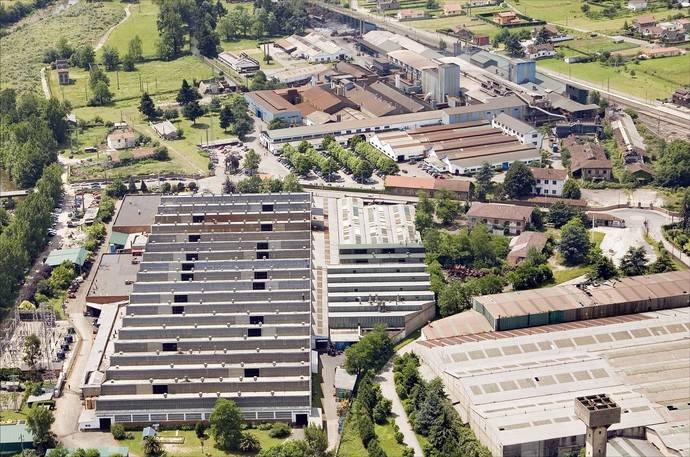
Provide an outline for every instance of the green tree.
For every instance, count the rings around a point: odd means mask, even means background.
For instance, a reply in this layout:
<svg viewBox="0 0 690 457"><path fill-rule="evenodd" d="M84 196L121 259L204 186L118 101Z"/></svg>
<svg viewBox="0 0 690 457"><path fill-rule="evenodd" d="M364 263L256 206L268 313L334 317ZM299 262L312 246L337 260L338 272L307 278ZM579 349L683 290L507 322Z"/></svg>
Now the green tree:
<svg viewBox="0 0 690 457"><path fill-rule="evenodd" d="M373 330L362 337L358 342L346 349L345 354L345 361L344 368L351 374L360 374L370 369L376 372L380 370L390 358L393 354L393 346L384 326L376 326Z"/></svg>
<svg viewBox="0 0 690 457"><path fill-rule="evenodd" d="M603 255L600 248L596 247L591 250L589 257L590 257L589 262L591 266L587 274L588 279L595 281L600 281L609 279L617 276L618 272L614 264L611 259Z"/></svg>
<svg viewBox="0 0 690 457"><path fill-rule="evenodd" d="M176 101L181 105L186 105L200 99L201 97L197 89L189 85L186 79L183 79L180 88L176 97Z"/></svg>
<svg viewBox="0 0 690 457"><path fill-rule="evenodd" d="M143 59L143 46L141 38L137 34L128 42L128 51L127 55L129 55L134 62L141 62Z"/></svg>
<svg viewBox="0 0 690 457"><path fill-rule="evenodd" d="M278 118L274 118L269 124L268 126L268 130L270 130L286 128L289 126L287 122L282 119Z"/></svg>
<svg viewBox="0 0 690 457"><path fill-rule="evenodd" d="M649 266L649 273L653 274L656 273L662 273L666 272L675 271L676 267L671 256L667 250L659 243L659 255L656 261Z"/></svg>
<svg viewBox="0 0 690 457"><path fill-rule="evenodd" d="M687 187L684 192L680 210L681 222L681 229L686 233L690 233L690 187Z"/></svg>
<svg viewBox="0 0 690 457"><path fill-rule="evenodd" d="M30 409L26 419L26 424L28 431L32 434L34 445L39 452L45 452L46 449L52 447L56 440L50 430L52 425L55 420L52 412L48 408L40 407L35 407Z"/></svg>
<svg viewBox="0 0 690 457"><path fill-rule="evenodd" d="M255 175L258 170L261 159L258 153L257 153L251 148L246 154L243 161L242 166L245 170L247 170L249 175L251 176Z"/></svg>
<svg viewBox="0 0 690 457"><path fill-rule="evenodd" d="M294 174L290 173L283 180L283 185L282 187L284 192L303 192L303 188L298 179Z"/></svg>
<svg viewBox="0 0 690 457"><path fill-rule="evenodd" d="M145 457L165 457L166 453L163 448L158 437L156 436L146 436L143 440L143 448Z"/></svg>
<svg viewBox="0 0 690 457"><path fill-rule="evenodd" d="M564 184L562 192L562 197L569 199L581 199L581 192L578 184L574 179L568 178Z"/></svg>
<svg viewBox="0 0 690 457"><path fill-rule="evenodd" d="M219 116L219 124L221 128L225 131L227 131L227 128L231 126L234 121L234 116L232 110L228 105L224 105L221 109Z"/></svg>
<svg viewBox="0 0 690 457"><path fill-rule="evenodd" d="M641 247L630 247L620 260L620 268L624 275L631 276L644 275L647 271L647 265L648 261L646 252L644 248L640 246Z"/></svg>
<svg viewBox="0 0 690 457"><path fill-rule="evenodd" d="M119 440L123 440L127 438L127 434L125 430L124 425L120 423L116 423L111 426L111 432L112 434L114 439Z"/></svg>
<svg viewBox="0 0 690 457"><path fill-rule="evenodd" d="M462 208L462 204L455 199L455 194L451 191L443 189L436 193L436 216L446 225L451 223L461 214Z"/></svg>
<svg viewBox="0 0 690 457"><path fill-rule="evenodd" d="M243 422L241 409L232 400L221 398L216 402L210 418L211 434L213 436L218 448L227 451L231 451L238 450L239 443L242 436L242 426Z"/></svg>
<svg viewBox="0 0 690 457"><path fill-rule="evenodd" d="M656 164L656 181L659 185L667 187L690 187L690 142L678 139L670 142L662 148L659 159Z"/></svg>
<svg viewBox="0 0 690 457"><path fill-rule="evenodd" d="M107 71L116 71L120 64L120 57L118 52L116 49L109 46L104 46L102 54L102 62Z"/></svg>
<svg viewBox="0 0 690 457"><path fill-rule="evenodd" d="M565 204L561 202L554 203L549 209L548 219L556 228L560 228L564 225L575 216L577 215L578 211L574 207Z"/></svg>
<svg viewBox="0 0 690 457"><path fill-rule="evenodd" d="M195 123L196 119L204 115L204 110L199 104L196 100L184 105L183 104L182 112L183 116L188 119L192 121L192 125L196 125Z"/></svg>
<svg viewBox="0 0 690 457"><path fill-rule="evenodd" d="M492 191L492 182L493 170L489 164L485 162L475 176L475 193L478 200L483 201L485 200L487 194Z"/></svg>
<svg viewBox="0 0 690 457"><path fill-rule="evenodd" d="M119 179L115 179L114 181L106 186L106 195L110 197L119 198L123 197L127 192L127 188L123 182Z"/></svg>
<svg viewBox="0 0 690 457"><path fill-rule="evenodd" d="M108 85L105 81L98 81L92 90L92 96L88 103L91 106L104 106L110 104L112 100L113 95Z"/></svg>
<svg viewBox="0 0 690 457"><path fill-rule="evenodd" d="M136 70L135 61L133 57L129 53L122 57L122 66L123 70L127 72L131 72Z"/></svg>
<svg viewBox="0 0 690 457"><path fill-rule="evenodd" d="M258 439L250 433L246 432L241 434L238 450L242 452L253 453L259 452L261 449L261 445Z"/></svg>
<svg viewBox="0 0 690 457"><path fill-rule="evenodd" d="M158 113L156 109L155 105L152 99L147 92L144 92L141 97L138 109L140 113L141 113L149 119L153 119L153 118L157 117Z"/></svg>
<svg viewBox="0 0 690 457"><path fill-rule="evenodd" d="M520 161L514 161L507 172L504 181L504 190L508 197L512 199L517 199L529 195L536 182L531 170L527 165Z"/></svg>
<svg viewBox="0 0 690 457"><path fill-rule="evenodd" d="M24 344L24 351L23 358L24 362L28 365L31 370L35 370L39 358L41 354L41 340L33 333L26 337Z"/></svg>
<svg viewBox="0 0 690 457"><path fill-rule="evenodd" d="M573 218L561 228L561 240L559 246L559 251L566 265L574 265L584 263L589 253L591 246L588 233L582 222L579 218Z"/></svg>
<svg viewBox="0 0 690 457"><path fill-rule="evenodd" d="M192 14L187 7L191 5L179 0L161 2L157 23L159 38L157 44L159 55L162 60L171 60L177 57L181 54L187 32L187 25L184 20L184 16Z"/></svg>

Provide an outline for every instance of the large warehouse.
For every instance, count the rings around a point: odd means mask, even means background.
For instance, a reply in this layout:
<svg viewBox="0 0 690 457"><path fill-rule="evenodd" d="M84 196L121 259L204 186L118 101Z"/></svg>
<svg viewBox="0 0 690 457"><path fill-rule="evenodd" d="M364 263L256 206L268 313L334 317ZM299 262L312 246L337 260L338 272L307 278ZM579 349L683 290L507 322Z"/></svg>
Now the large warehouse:
<svg viewBox="0 0 690 457"><path fill-rule="evenodd" d="M582 289L565 286L528 291L532 296L516 292L475 298L475 309L482 303L483 309L465 312L434 322L423 329L422 338L412 348L431 371L442 379L456 409L494 456L510 457L574 455L584 444L585 425L575 415L573 401L576 397L605 393L622 408L621 421L609 428L609 438L620 437L641 443L638 449L658 449L656 454L620 454L615 439L609 442L613 455L647 456L651 455L686 456L690 451L689 416L690 386L690 348L687 343L690 332L690 272L684 271L628 278ZM500 327L497 323L514 321L515 325Z"/></svg>
<svg viewBox="0 0 690 457"><path fill-rule="evenodd" d="M306 425L311 409L310 361L311 327L311 253L310 242L311 196L306 193L281 194L202 196L165 196L161 199L128 304L116 317L110 342L100 363L95 366L84 389L87 405L95 403L91 424L82 424L82 428L107 427L113 423L146 424L172 422L190 422L207 419L218 398L230 398L238 404L247 420L282 420Z"/></svg>
<svg viewBox="0 0 690 457"><path fill-rule="evenodd" d="M430 280L424 262L424 249L421 238L414 225L414 205L364 205L362 198L350 198L330 199L328 205L328 221L330 241L327 270L328 308L329 324L331 340L338 342L352 342L357 341L360 330L370 329L379 324L385 324L389 330L397 330L407 334L421 327L433 318L435 312L434 295L430 290Z"/></svg>

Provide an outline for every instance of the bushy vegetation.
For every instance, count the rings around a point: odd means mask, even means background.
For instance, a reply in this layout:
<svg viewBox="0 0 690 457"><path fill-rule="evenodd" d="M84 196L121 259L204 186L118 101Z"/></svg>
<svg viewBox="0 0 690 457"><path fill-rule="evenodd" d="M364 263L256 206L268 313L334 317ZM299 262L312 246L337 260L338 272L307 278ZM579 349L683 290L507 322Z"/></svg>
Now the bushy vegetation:
<svg viewBox="0 0 690 457"><path fill-rule="evenodd" d="M346 349L345 354L345 361L344 368L351 374L362 374L369 370L377 372L383 367L393 354L393 345L388 335L384 326L376 326L373 330L363 336L358 342Z"/></svg>
<svg viewBox="0 0 690 457"><path fill-rule="evenodd" d="M57 160L57 146L66 140L69 134L65 116L71 110L70 106L55 99L46 100L36 94L24 94L19 97L13 89L5 89L0 94L0 164L8 173L13 181L22 188L31 187L40 177L45 167Z"/></svg>
<svg viewBox="0 0 690 457"><path fill-rule="evenodd" d="M58 165L54 164L45 168L42 176L35 185L35 192L31 193L21 202L17 205L14 215L0 235L0 303L9 306L14 302L25 274L35 258L46 243L47 230L51 225L51 212L58 202L62 195L61 178L61 169Z"/></svg>
<svg viewBox="0 0 690 457"><path fill-rule="evenodd" d="M367 161L362 159L350 150L341 145L331 136L327 134L322 143L322 147L332 158L353 175L353 178L360 182L365 182L373 175L373 166Z"/></svg>
<svg viewBox="0 0 690 457"><path fill-rule="evenodd" d="M396 391L416 432L427 438L428 442L423 449L425 457L490 457L491 453L479 442L470 428L463 425L459 416L444 391L442 381L438 378L428 382L424 381L419 372L419 361L415 353L408 353L394 359L394 375Z"/></svg>

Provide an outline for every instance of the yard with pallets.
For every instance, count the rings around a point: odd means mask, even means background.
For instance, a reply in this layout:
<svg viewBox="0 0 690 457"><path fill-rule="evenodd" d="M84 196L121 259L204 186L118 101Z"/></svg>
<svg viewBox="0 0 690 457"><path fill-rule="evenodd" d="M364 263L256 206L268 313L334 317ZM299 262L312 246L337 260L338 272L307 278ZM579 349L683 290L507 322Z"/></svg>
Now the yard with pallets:
<svg viewBox="0 0 690 457"><path fill-rule="evenodd" d="M616 67L605 65L599 62L568 64L561 60L552 58L538 61L538 66L566 75L589 82L603 89L609 87L614 90L632 95L642 99L664 99L670 96L672 92L680 86L690 84L690 54L680 56L645 60L640 60L638 64L630 62L623 66Z"/></svg>

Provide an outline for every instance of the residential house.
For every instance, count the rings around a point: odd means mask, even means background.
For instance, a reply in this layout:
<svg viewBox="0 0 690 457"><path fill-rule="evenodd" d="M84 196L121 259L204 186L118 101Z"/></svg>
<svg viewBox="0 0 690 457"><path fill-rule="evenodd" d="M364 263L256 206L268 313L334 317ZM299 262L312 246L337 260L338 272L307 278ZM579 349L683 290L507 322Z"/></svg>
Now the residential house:
<svg viewBox="0 0 690 457"><path fill-rule="evenodd" d="M625 228L625 220L621 218L608 213L587 211L586 214L587 218L592 222L592 227L600 227L598 226L610 227Z"/></svg>
<svg viewBox="0 0 690 457"><path fill-rule="evenodd" d="M642 33L643 29L656 26L657 25L657 21L655 17L650 15L646 15L644 16L640 16L634 19L633 18L632 26L637 32Z"/></svg>
<svg viewBox="0 0 690 457"><path fill-rule="evenodd" d="M690 107L690 88L677 88L672 95L671 99L673 103L677 105L686 107Z"/></svg>
<svg viewBox="0 0 690 457"><path fill-rule="evenodd" d="M627 6L627 8L633 11L640 11L646 9L648 5L647 4L647 0L629 0Z"/></svg>
<svg viewBox="0 0 690 457"><path fill-rule="evenodd" d="M523 144L529 144L534 146L538 149L541 149L543 140L543 134L539 133L537 129L523 121L507 114L501 113L492 120L492 126L500 129L507 134L516 137Z"/></svg>
<svg viewBox="0 0 690 457"><path fill-rule="evenodd" d="M564 184L568 177L567 170L548 168L535 168L537 167L531 169L535 180L535 184L532 188L532 194L539 195L556 197L560 197L562 194Z"/></svg>
<svg viewBox="0 0 690 457"><path fill-rule="evenodd" d="M159 123L152 123L150 124L159 137L168 140L173 140L177 138L179 134L177 127L169 120L164 121Z"/></svg>
<svg viewBox="0 0 690 457"><path fill-rule="evenodd" d="M218 58L221 62L227 64L232 69L238 73L243 74L250 74L254 73L260 69L260 65L258 61L245 53L241 53L238 55L227 51L219 54Z"/></svg>
<svg viewBox="0 0 690 457"><path fill-rule="evenodd" d="M109 149L118 150L132 148L136 145L136 134L133 129L126 125L123 127L115 128L107 137L107 145Z"/></svg>
<svg viewBox="0 0 690 457"><path fill-rule="evenodd" d="M400 5L399 4L398 0L377 0L377 7L379 11L384 11L394 9L398 9Z"/></svg>
<svg viewBox="0 0 690 457"><path fill-rule="evenodd" d="M611 180L612 176L612 165L600 144L593 142L581 137L569 136L563 140L562 147L570 152L571 160L570 169L573 177L589 180Z"/></svg>
<svg viewBox="0 0 690 457"><path fill-rule="evenodd" d="M396 15L397 19L402 21L409 20L413 20L422 19L426 17L426 13L424 10L414 9L403 9L398 11Z"/></svg>
<svg viewBox="0 0 690 457"><path fill-rule="evenodd" d="M462 10L461 6L458 4L447 4L443 5L443 15L446 16L452 16L456 15L461 14Z"/></svg>
<svg viewBox="0 0 690 457"><path fill-rule="evenodd" d="M532 231L524 231L518 236L511 239L509 246L510 250L507 256L506 260L509 265L514 266L519 264L526 258L529 251L533 249L541 253L546 245L548 238L545 233Z"/></svg>
<svg viewBox="0 0 690 457"><path fill-rule="evenodd" d="M642 36L650 40L659 38L663 32L664 30L660 27L657 25L654 26L646 27L641 30L641 32Z"/></svg>
<svg viewBox="0 0 690 457"><path fill-rule="evenodd" d="M474 45L479 46L488 46L490 43L490 37L487 35L482 35L476 34L472 37L472 41Z"/></svg>
<svg viewBox="0 0 690 457"><path fill-rule="evenodd" d="M677 47L665 47L661 48L645 48L639 56L643 58L650 59L665 57L670 57L677 56L685 54L685 51Z"/></svg>
<svg viewBox="0 0 690 457"><path fill-rule="evenodd" d="M684 18L680 18L682 19L677 19L673 21L673 22L678 30L682 30L687 33L690 33L690 19Z"/></svg>
<svg viewBox="0 0 690 457"><path fill-rule="evenodd" d="M469 0L466 4L467 7L481 7L497 5L499 2L499 0Z"/></svg>
<svg viewBox="0 0 690 457"><path fill-rule="evenodd" d="M539 36L543 34L548 37L548 41L553 42L564 41L572 39L572 36L566 34L560 31L557 26L550 24L546 24L539 26L535 27L532 32L532 36L535 40Z"/></svg>
<svg viewBox="0 0 690 457"><path fill-rule="evenodd" d="M201 95L208 95L206 94L214 95L223 94L236 91L237 89L237 84L226 76L223 77L210 79L210 80L201 81L199 84L198 89Z"/></svg>
<svg viewBox="0 0 690 457"><path fill-rule="evenodd" d="M416 196L420 191L432 198L440 190L447 190L453 192L458 200L468 201L470 197L472 182L468 180L454 179L437 179L429 177L418 177L390 175L385 178L384 186L387 193L406 196Z"/></svg>
<svg viewBox="0 0 690 457"><path fill-rule="evenodd" d="M542 44L530 44L526 46L525 51L525 55L528 59L535 60L542 58L552 57L557 54L552 43L544 43Z"/></svg>
<svg viewBox="0 0 690 457"><path fill-rule="evenodd" d="M499 12L494 15L493 20L500 25L508 25L514 22L519 20L516 13L512 11L507 11L503 12Z"/></svg>
<svg viewBox="0 0 690 457"><path fill-rule="evenodd" d="M672 29L668 29L662 31L658 37L665 43L679 43L685 41L686 34L684 30Z"/></svg>
<svg viewBox="0 0 690 457"><path fill-rule="evenodd" d="M470 227L480 223L486 224L492 231L503 234L510 235L518 235L526 230L527 226L530 222L533 211L533 207L506 204L474 202L466 214Z"/></svg>

